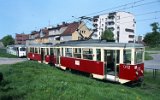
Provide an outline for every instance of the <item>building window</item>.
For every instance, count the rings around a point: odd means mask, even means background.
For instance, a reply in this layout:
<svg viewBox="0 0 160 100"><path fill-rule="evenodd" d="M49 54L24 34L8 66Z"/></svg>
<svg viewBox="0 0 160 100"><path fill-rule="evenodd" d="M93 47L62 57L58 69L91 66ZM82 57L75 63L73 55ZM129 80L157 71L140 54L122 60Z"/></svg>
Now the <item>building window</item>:
<svg viewBox="0 0 160 100"><path fill-rule="evenodd" d="M119 44L119 31L117 31L117 41Z"/></svg>
<svg viewBox="0 0 160 100"><path fill-rule="evenodd" d="M129 35L129 38L134 38L134 35Z"/></svg>
<svg viewBox="0 0 160 100"><path fill-rule="evenodd" d="M135 27L135 24L133 24L133 27Z"/></svg>
<svg viewBox="0 0 160 100"><path fill-rule="evenodd" d="M130 32L134 33L134 31L135 30L126 28L125 30L126 32Z"/></svg>
<svg viewBox="0 0 160 100"><path fill-rule="evenodd" d="M102 28L104 25L105 24L102 24Z"/></svg>
<svg viewBox="0 0 160 100"><path fill-rule="evenodd" d="M120 18L120 16L117 16L118 21Z"/></svg>
<svg viewBox="0 0 160 100"><path fill-rule="evenodd" d="M94 19L93 22L97 22L98 20L99 19Z"/></svg>
<svg viewBox="0 0 160 100"><path fill-rule="evenodd" d="M115 28L112 27L108 28L109 30L114 31L114 29Z"/></svg>
<svg viewBox="0 0 160 100"><path fill-rule="evenodd" d="M112 16L108 16L108 19L112 19L112 20L116 17Z"/></svg>
<svg viewBox="0 0 160 100"><path fill-rule="evenodd" d="M116 24L112 21L105 23L108 25L112 25Z"/></svg>
<svg viewBox="0 0 160 100"><path fill-rule="evenodd" d="M134 43L134 41L128 41L128 43Z"/></svg>
<svg viewBox="0 0 160 100"><path fill-rule="evenodd" d="M103 17L102 20L103 22Z"/></svg>

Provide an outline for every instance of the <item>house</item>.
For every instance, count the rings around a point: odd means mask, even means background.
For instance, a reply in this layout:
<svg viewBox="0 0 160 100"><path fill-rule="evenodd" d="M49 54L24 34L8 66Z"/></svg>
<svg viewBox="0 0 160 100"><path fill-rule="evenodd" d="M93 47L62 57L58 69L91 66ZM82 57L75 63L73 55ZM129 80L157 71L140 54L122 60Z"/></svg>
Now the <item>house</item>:
<svg viewBox="0 0 160 100"><path fill-rule="evenodd" d="M35 39L40 37L40 32L38 31L32 31L30 35L29 34L29 39Z"/></svg>
<svg viewBox="0 0 160 100"><path fill-rule="evenodd" d="M51 29L49 29L49 34L48 38L50 43L54 44L65 41L74 40L80 40L80 39L89 37L91 34L91 32L87 27L84 22L74 22L70 23L63 23L62 25L58 25L58 26Z"/></svg>
<svg viewBox="0 0 160 100"><path fill-rule="evenodd" d="M40 29L39 33L39 37L37 38L35 38L35 42L39 44L44 43L48 43L49 42L48 39L49 34L49 30L45 27L46 28Z"/></svg>
<svg viewBox="0 0 160 100"><path fill-rule="evenodd" d="M22 45L26 44L26 40L29 39L29 35L27 34L22 33L20 34L16 34L15 39L15 44L24 44Z"/></svg>
<svg viewBox="0 0 160 100"><path fill-rule="evenodd" d="M29 39L27 41L27 45L32 44L42 44L46 43L44 44L50 43L54 44L65 41L74 40L78 40L86 38L90 36L91 34L91 32L87 27L84 22L78 22L66 23L64 22L60 25L55 26L57 27L46 28L42 29L39 31L33 31L30 35Z"/></svg>
<svg viewBox="0 0 160 100"><path fill-rule="evenodd" d="M87 38L91 35L91 32L85 24L84 22L72 22L74 23L70 23L67 27L67 28L61 35L61 36L60 40L63 41L75 40L79 40Z"/></svg>
<svg viewBox="0 0 160 100"><path fill-rule="evenodd" d="M37 41L39 41L35 39L40 38L40 31L32 31L30 35L29 33L29 39L26 40L26 45L37 44Z"/></svg>

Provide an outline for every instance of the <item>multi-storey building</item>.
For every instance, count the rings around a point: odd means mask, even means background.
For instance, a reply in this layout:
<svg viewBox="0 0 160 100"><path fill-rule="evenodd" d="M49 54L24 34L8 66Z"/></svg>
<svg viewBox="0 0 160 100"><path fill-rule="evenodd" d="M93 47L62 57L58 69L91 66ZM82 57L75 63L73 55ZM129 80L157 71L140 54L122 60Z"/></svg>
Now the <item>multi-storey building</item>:
<svg viewBox="0 0 160 100"><path fill-rule="evenodd" d="M94 39L101 39L101 35L105 30L109 29L113 32L115 41L118 42L125 43L134 42L135 26L135 20L134 15L128 12L111 12L113 13L109 13L102 15L94 16L93 19L93 26L97 29L93 36Z"/></svg>
<svg viewBox="0 0 160 100"><path fill-rule="evenodd" d="M15 40L15 44L26 44L26 40L29 39L29 35L27 34L22 33L20 34L16 34Z"/></svg>

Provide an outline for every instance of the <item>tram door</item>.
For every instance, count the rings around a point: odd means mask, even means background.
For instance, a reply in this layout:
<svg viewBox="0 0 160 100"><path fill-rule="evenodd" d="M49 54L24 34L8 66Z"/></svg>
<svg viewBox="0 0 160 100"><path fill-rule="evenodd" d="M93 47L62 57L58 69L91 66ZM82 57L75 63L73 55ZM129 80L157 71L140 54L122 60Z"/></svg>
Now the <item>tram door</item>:
<svg viewBox="0 0 160 100"><path fill-rule="evenodd" d="M118 50L104 50L104 54L105 68L105 72L106 78L111 78L111 80L116 80L116 77L118 77L118 73L119 59L119 55L120 51ZM110 77L113 76L115 77Z"/></svg>
<svg viewBox="0 0 160 100"><path fill-rule="evenodd" d="M44 54L44 48L41 48L41 62L42 64L45 59Z"/></svg>
<svg viewBox="0 0 160 100"><path fill-rule="evenodd" d="M55 53L56 59L56 64L59 64L60 62L60 48L56 48L55 51L56 55Z"/></svg>

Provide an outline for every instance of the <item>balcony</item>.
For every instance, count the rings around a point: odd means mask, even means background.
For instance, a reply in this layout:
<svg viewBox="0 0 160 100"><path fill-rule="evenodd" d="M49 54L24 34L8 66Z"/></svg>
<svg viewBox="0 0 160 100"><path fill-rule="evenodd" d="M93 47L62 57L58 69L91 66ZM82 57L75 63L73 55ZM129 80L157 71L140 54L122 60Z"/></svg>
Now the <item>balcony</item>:
<svg viewBox="0 0 160 100"><path fill-rule="evenodd" d="M93 19L98 18L99 18L98 14L97 16L94 16Z"/></svg>
<svg viewBox="0 0 160 100"><path fill-rule="evenodd" d="M96 29L98 26L98 24L93 24L93 25Z"/></svg>
<svg viewBox="0 0 160 100"><path fill-rule="evenodd" d="M111 17L114 17L116 14L116 12L111 12L113 13L109 13L110 18Z"/></svg>
<svg viewBox="0 0 160 100"><path fill-rule="evenodd" d="M94 17L93 22L97 22L98 20L99 19L95 18Z"/></svg>
<svg viewBox="0 0 160 100"><path fill-rule="evenodd" d="M108 25L114 25L116 23L113 21L109 21L104 24Z"/></svg>

